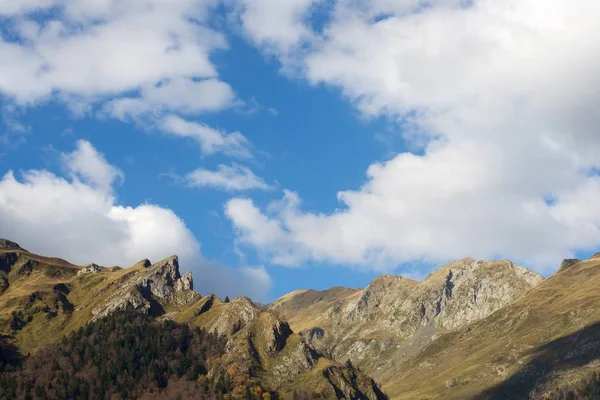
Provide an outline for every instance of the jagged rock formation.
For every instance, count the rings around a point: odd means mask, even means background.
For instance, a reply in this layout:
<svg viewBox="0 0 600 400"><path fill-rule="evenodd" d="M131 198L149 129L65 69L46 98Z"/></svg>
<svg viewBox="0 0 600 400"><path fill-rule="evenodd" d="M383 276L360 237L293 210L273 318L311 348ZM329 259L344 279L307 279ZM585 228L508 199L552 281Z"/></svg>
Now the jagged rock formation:
<svg viewBox="0 0 600 400"><path fill-rule="evenodd" d="M193 280L190 271L183 276L180 275L177 255L173 256L146 267L146 260L142 260L143 269L138 269L135 273L126 275L121 279L113 283L116 289L106 302L92 310L93 320L101 318L117 310L123 310L130 307L141 312L162 315L166 306L173 304L183 306L189 305L199 300L200 295L193 291Z"/></svg>
<svg viewBox="0 0 600 400"><path fill-rule="evenodd" d="M335 288L327 291L306 290L293 292L266 308L256 305L249 298L239 297L226 304L214 295L201 296L195 292L191 272L181 276L177 258L171 257L154 264L145 259L129 268L101 268L90 273L78 274L84 268L56 258L43 257L24 250L14 242L0 240L0 337L9 344L18 346L25 355L87 325L92 320L124 308L134 309L151 316L199 327L226 340L225 351L217 360L219 366L207 373L225 376L240 390L232 398L245 398L244 384L251 382L279 394L281 399L292 399L297 392L306 398L384 399L381 387L369 376L374 376L392 399L518 399L545 395L554 388L575 383L588 372L600 370L600 292L596 286L600 276L600 254L588 260L566 260L557 274L547 279L507 261L480 261L466 259L445 265L420 282L396 276L385 276L375 279L364 289Z"/></svg>
<svg viewBox="0 0 600 400"><path fill-rule="evenodd" d="M312 291L298 292L291 296L285 296L271 305L271 309L288 319L293 329L303 332L315 348L339 361L351 360L378 379L386 375L386 371L412 356L432 341L444 333L456 330L474 321L483 319L521 296L543 280L540 275L507 261L477 261L473 259L465 259L444 266L431 274L422 283L398 276L384 276L374 280L362 291L334 289L333 293ZM309 304L305 309L299 308L297 304Z"/></svg>
<svg viewBox="0 0 600 400"><path fill-rule="evenodd" d="M326 398L386 399L373 380L352 366L346 366L327 359L291 329L288 323L244 297L238 297L225 304L213 295L203 297L195 291L191 272L181 276L177 257L173 256L153 264L144 259L129 268L103 268L95 264L79 267L60 259L44 257L29 253L10 241L0 241L0 336L18 345L24 353L33 353L44 345L53 343L73 331L120 310L132 310L165 320L194 325L226 339L226 352L218 361L222 367L210 371L220 376L227 375L232 382L242 388L248 382L253 382L281 394L281 399L292 398L294 391L299 391ZM238 394L232 393L233 398L246 398L243 390Z"/></svg>

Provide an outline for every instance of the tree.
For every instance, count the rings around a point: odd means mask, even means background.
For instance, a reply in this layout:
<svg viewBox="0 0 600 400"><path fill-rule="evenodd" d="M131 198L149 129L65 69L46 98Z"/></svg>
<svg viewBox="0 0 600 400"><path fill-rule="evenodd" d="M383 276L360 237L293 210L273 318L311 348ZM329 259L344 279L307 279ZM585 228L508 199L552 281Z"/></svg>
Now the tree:
<svg viewBox="0 0 600 400"><path fill-rule="evenodd" d="M224 303L229 303L230 301L229 297L227 295L224 300Z"/></svg>

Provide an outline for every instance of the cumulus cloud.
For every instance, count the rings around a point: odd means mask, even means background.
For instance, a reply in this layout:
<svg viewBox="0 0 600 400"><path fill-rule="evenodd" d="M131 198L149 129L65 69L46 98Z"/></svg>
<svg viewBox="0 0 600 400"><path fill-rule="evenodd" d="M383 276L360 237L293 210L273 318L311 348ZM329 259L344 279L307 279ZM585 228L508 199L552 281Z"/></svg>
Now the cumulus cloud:
<svg viewBox="0 0 600 400"><path fill-rule="evenodd" d="M228 191L242 191L254 189L265 190L270 189L270 186L261 178L257 176L247 167L237 164L230 166L220 164L215 172L204 168L199 168L187 174L184 179L189 186L196 187L211 187Z"/></svg>
<svg viewBox="0 0 600 400"><path fill-rule="evenodd" d="M314 0L295 0L281 1L259 0L241 0L234 2L234 14L240 22L243 31L251 41L271 51L278 52L280 55L300 43L313 37L312 33L306 23L308 12L313 4L319 2Z"/></svg>
<svg viewBox="0 0 600 400"><path fill-rule="evenodd" d="M98 189L105 193L109 193L112 188L113 182L118 178L122 180L124 176L122 171L108 163L102 154L95 149L90 142L83 140L76 141L76 150L71 153L65 153L61 154L61 159L64 165L71 174L75 177L80 177L86 181L89 185Z"/></svg>
<svg viewBox="0 0 600 400"><path fill-rule="evenodd" d="M160 121L159 127L164 133L176 136L191 138L195 140L200 144L202 151L205 155L210 155L219 152L221 152L228 156L238 158L250 158L251 154L250 150L251 144L247 138L239 132L228 133L217 130L198 122L189 121L175 115L169 115Z"/></svg>
<svg viewBox="0 0 600 400"><path fill-rule="evenodd" d="M235 95L232 89L228 84L216 79L207 79L198 81L179 78L158 84L142 87L139 97L125 97L113 100L105 106L104 110L114 117L123 120L130 118L135 118L148 113L159 115L165 112L178 112L186 114L195 114L205 112L221 110L234 104L235 100Z"/></svg>
<svg viewBox="0 0 600 400"><path fill-rule="evenodd" d="M0 79L0 91L24 105L49 97L55 92L87 98L118 95L169 79L215 78L217 73L209 58L211 50L227 47L223 35L208 28L204 23L214 2L197 0L181 0L166 2L159 0L124 2L109 0L86 2L71 0L49 1L2 2L0 13L13 17L6 22L11 34L3 34L0 43L0 63L3 73Z"/></svg>
<svg viewBox="0 0 600 400"><path fill-rule="evenodd" d="M202 257L199 243L182 219L170 209L151 204L141 204L134 207L118 203L109 186L122 176L122 172L110 164L88 141L78 141L75 151L60 156L69 177L65 178L44 170L29 170L21 172L21 178L17 179L11 170L0 179L0 236L15 240L25 247L40 254L58 256L80 265L92 262L108 265L130 266L144 257L156 261L176 253L183 269L192 270L196 277L196 288L203 293L212 292L222 295L262 295L261 300L270 291L271 283L267 273L263 269L235 268L215 264ZM229 280L220 280L225 275Z"/></svg>
<svg viewBox="0 0 600 400"><path fill-rule="evenodd" d="M359 2L340 0L335 2L321 32L300 46L288 40L289 47L279 53L282 63L295 63L310 83L336 86L367 117L386 116L397 121L408 148L419 151L400 153L388 161L371 164L362 187L338 193L341 209L320 215L300 208L299 194L287 193L278 206L262 211L248 199L233 199L225 208L240 234L240 239L282 263L298 264L311 259L385 269L416 260L444 261L469 255L482 258L509 257L543 271L557 265L559 259L600 245L600 211L594 200L599 194L598 169L600 84L594 78L600 65L600 34L596 22L600 16L600 4L592 0L553 0L542 4L535 0L480 0L468 2L445 0L424 3L412 0Z"/></svg>
<svg viewBox="0 0 600 400"><path fill-rule="evenodd" d="M210 58L214 51L227 48L226 36L209 26L219 0L145 0L129 2L110 0L93 1L63 0L29 0L20 2L0 1L0 17L4 18L4 27L0 35L0 94L4 96L6 102L25 109L52 100L63 102L73 114L79 116L94 113L101 117L108 116L122 120L131 120L147 127L169 115L195 115L219 111L242 104L229 84L219 79L218 72ZM245 138L238 132L224 139L229 141L221 146L236 156L249 156ZM196 138L224 136L216 130L203 125L204 134L196 134ZM209 153L217 151L218 143L209 143L202 146Z"/></svg>

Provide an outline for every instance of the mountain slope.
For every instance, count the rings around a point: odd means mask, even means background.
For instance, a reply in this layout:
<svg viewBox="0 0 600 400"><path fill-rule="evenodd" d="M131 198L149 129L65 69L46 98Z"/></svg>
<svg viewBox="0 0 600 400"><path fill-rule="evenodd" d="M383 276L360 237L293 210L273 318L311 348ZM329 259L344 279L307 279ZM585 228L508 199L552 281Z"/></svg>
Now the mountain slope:
<svg viewBox="0 0 600 400"><path fill-rule="evenodd" d="M441 335L456 330L469 323L486 317L519 297L543 280L542 276L506 261L478 261L471 259L464 259L444 266L431 274L422 283L398 276L385 276L374 279L363 291L335 289L322 292L308 291L298 292L283 297L272 304L269 308L289 320L293 329L305 334L309 342L322 352L339 361L350 360L379 380L386 381L386 372L417 353L426 345Z"/></svg>
<svg viewBox="0 0 600 400"><path fill-rule="evenodd" d="M526 398L533 393L543 394L559 386L567 386L577 382L589 372L600 368L600 292L597 287L600 277L600 254L591 259L579 262L560 271L514 302L485 319L467 326L456 332L441 337L426 348L417 356L388 375L385 387L393 398L405 399L424 398L464 399L469 398ZM416 381L418 385L408 383Z"/></svg>
<svg viewBox="0 0 600 400"><path fill-rule="evenodd" d="M392 399L493 399L562 398L557 390L592 393L597 388L592 373L600 371L600 253L588 260L565 260L556 274L546 280L509 262L478 262L468 259L444 266L420 283L393 276L378 278L362 291L333 296L333 292L311 293L310 298L316 301L306 301L306 290L285 296L272 304L271 308L283 316L289 316L292 328L301 328L310 343L339 361L348 357L377 379ZM581 383L585 376L590 377L588 383Z"/></svg>
<svg viewBox="0 0 600 400"><path fill-rule="evenodd" d="M327 359L274 314L259 307L243 296L224 304L215 295L202 296L193 290L193 280L191 274L180 275L177 256L173 256L153 264L145 259L129 268L106 268L93 264L81 267L62 260L38 256L23 249L13 242L0 240L0 336L5 343L16 345L23 354L35 353L45 346L57 342L62 336L123 312L134 312L159 320L173 320L180 324L196 326L225 339L225 350L219 359L219 365L232 383L232 398L245 398L249 382L257 382L266 390L285 399L300 391L325 398L386 399L372 379L350 365L343 365Z"/></svg>

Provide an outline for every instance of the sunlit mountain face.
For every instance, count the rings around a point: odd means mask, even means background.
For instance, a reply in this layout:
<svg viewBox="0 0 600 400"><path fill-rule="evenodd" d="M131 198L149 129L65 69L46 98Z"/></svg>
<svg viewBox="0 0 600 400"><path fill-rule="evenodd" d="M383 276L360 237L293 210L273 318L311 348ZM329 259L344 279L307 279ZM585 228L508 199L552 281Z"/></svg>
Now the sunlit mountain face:
<svg viewBox="0 0 600 400"><path fill-rule="evenodd" d="M236 396L310 398L317 395L356 398L491 398L573 396L593 398L598 386L592 350L571 363L561 349L571 340L593 350L596 299L583 278L593 279L600 242L600 83L596 78L600 65L600 3L590 0L365 0L138 0L134 1L0 0L0 238L0 305L0 328L4 367L9 365L20 388L1 393L9 397L44 397L27 378L29 352L40 366L53 356L36 352L78 331L61 352L83 351L91 332L104 332L102 318L141 318L119 335L137 341L140 327L166 335L201 329L191 348L211 347L199 366L188 365L188 356L143 344L144 351L159 351L168 359L192 369L189 386L178 373L170 392L160 392L176 368L157 364L134 380L105 384L90 380L80 390L104 386L106 397L178 396L198 384L206 398L232 395L243 375L254 383L237 389ZM176 256L177 274L148 277L145 267ZM107 365L78 363L80 376ZM205 338L220 323L233 328ZM238 349L233 361L219 345ZM196 294L169 296L185 286ZM78 397L67 387L57 398ZM139 348L117 362L127 365ZM158 280L172 289L154 290ZM460 367L455 371L433 355ZM180 324L162 328L165 319ZM47 371L48 384L59 378Z"/></svg>

